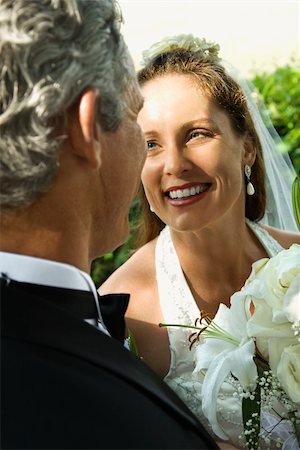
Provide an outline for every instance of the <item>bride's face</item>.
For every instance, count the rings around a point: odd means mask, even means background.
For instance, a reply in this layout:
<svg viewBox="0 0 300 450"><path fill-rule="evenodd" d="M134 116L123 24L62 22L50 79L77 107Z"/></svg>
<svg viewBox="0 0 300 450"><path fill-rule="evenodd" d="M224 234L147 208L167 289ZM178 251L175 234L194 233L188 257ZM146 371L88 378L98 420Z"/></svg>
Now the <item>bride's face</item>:
<svg viewBox="0 0 300 450"><path fill-rule="evenodd" d="M144 97L144 105L138 117L138 121L144 133L147 144L147 156L142 175L142 180L147 198L153 209L163 222L178 230L195 230L219 220L227 213L238 214L244 210L243 168L245 163L250 163L251 156L248 143L234 132L227 114L220 109L198 88L194 79L187 75L173 74L153 79L142 86L142 93Z"/></svg>

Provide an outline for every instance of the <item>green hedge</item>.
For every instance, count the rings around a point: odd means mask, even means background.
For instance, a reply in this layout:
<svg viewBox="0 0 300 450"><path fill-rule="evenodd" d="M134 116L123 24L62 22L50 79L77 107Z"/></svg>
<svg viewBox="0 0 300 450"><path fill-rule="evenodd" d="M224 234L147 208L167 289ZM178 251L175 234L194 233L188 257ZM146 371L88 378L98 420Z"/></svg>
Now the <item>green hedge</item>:
<svg viewBox="0 0 300 450"><path fill-rule="evenodd" d="M92 278L96 286L100 286L108 277L110 274L126 261L133 247L133 235L132 232L130 236L125 244L114 251L115 252L108 253L101 257L93 261L91 273ZM138 203L136 199L133 202L129 215L130 226L131 231L138 217Z"/></svg>
<svg viewBox="0 0 300 450"><path fill-rule="evenodd" d="M300 64L295 63L287 66L278 68L271 74L265 73L256 75L252 81L260 93L275 128L285 145L286 150L289 154L296 171L300 176Z"/></svg>

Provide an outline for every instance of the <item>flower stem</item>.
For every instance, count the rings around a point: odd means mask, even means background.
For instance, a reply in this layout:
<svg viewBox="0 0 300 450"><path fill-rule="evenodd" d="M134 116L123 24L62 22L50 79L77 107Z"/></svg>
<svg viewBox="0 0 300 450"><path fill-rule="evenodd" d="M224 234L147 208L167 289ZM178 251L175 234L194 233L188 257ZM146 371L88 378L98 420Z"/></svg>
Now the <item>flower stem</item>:
<svg viewBox="0 0 300 450"><path fill-rule="evenodd" d="M211 338L220 339L238 346L241 342L233 336L223 331L220 327L216 325L215 325L212 320L209 325L201 327L189 325L175 324L171 324L159 323L159 327L176 327L197 330L201 332L205 335L205 338Z"/></svg>
<svg viewBox="0 0 300 450"><path fill-rule="evenodd" d="M196 326L188 325L176 324L172 324L158 323L159 327L179 327L184 328L195 329L200 331L203 329L201 328Z"/></svg>

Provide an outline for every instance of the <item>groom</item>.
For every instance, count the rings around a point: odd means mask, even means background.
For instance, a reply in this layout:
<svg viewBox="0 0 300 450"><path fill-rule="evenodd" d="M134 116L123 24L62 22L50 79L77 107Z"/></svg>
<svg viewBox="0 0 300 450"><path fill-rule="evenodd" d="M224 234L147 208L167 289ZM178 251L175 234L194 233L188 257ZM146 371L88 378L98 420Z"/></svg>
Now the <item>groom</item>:
<svg viewBox="0 0 300 450"><path fill-rule="evenodd" d="M123 316L113 319L100 311L96 290L88 274L91 262L94 258L121 245L128 236L128 211L138 185L141 168L145 157L144 141L136 120L142 101L137 85L131 60L119 31L119 18L112 0L4 0L0 7L0 158L1 252L0 256L1 298L1 449L73 449L77 448L118 449L195 449L218 448L178 398L138 359L123 347L124 323ZM103 298L106 309L124 313L129 296L121 295Z"/></svg>

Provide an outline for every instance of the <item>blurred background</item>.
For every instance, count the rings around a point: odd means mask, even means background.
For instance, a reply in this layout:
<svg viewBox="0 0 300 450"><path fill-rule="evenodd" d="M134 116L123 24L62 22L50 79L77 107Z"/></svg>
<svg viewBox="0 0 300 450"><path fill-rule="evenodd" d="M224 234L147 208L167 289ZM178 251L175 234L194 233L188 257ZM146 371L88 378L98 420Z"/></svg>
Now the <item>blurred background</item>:
<svg viewBox="0 0 300 450"><path fill-rule="evenodd" d="M231 1L221 0L193 0L170 1L166 0L118 0L124 17L123 34L138 69L141 52L163 37L184 33L191 33L203 38L214 41L220 44L220 56L228 60L245 74L250 76L257 72L273 70L277 66L282 66L289 62L291 58L299 56L300 37L299 30L300 13L299 0L264 1L254 0L250 1L242 0Z"/></svg>
<svg viewBox="0 0 300 450"><path fill-rule="evenodd" d="M279 150L289 154L297 174L300 175L300 0L263 1L255 0L250 1L244 0L229 1L223 0L214 1L190 0L173 1L165 0L118 0L124 17L123 33L137 70L140 66L142 51L166 36L191 33L205 39L217 42L220 46L220 56L238 68L246 78L254 84L264 102L276 130L284 143L284 147ZM130 212L131 234L129 239L122 247L94 261L92 267L92 277L97 287L118 267L127 259L134 244L134 229L140 217L138 199L135 199Z"/></svg>

